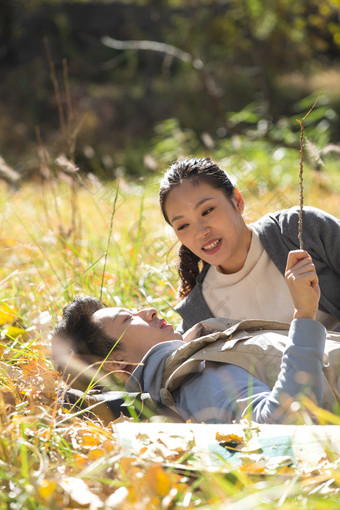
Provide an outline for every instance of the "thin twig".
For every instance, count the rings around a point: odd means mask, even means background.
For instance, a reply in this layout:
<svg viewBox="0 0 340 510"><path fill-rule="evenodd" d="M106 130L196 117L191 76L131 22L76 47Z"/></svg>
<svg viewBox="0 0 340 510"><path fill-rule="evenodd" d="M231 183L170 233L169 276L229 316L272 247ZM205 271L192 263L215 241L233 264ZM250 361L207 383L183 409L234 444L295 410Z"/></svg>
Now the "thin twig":
<svg viewBox="0 0 340 510"><path fill-rule="evenodd" d="M72 137L74 120L72 104L70 89L69 83L68 66L67 60L63 59L62 63L63 67L63 77L65 93L66 97L67 113L67 141L69 146L69 150L68 155L73 162L74 158L74 148L72 142Z"/></svg>
<svg viewBox="0 0 340 510"><path fill-rule="evenodd" d="M192 62L192 57L190 53L184 51L179 48L169 44L163 42L144 40L118 40L108 36L103 36L101 40L104 45L111 48L119 50L138 50L151 51L163 53L169 55L178 59L184 62Z"/></svg>
<svg viewBox="0 0 340 510"><path fill-rule="evenodd" d="M115 215L117 199L118 199L119 184L118 182L118 187L117 187L114 199L112 208L112 212L110 221L110 225L108 238L107 245L105 253L102 277L99 300L101 301L102 297L104 282L107 260L108 253L111 239L113 227L113 220Z"/></svg>
<svg viewBox="0 0 340 510"><path fill-rule="evenodd" d="M303 241L302 237L303 227L303 220L302 216L303 212L304 194L303 179L303 158L304 152L303 154L304 146L304 130L303 123L304 121L314 108L317 103L319 99L320 95L319 95L312 106L309 110L301 120L296 119L300 126L300 159L299 182L299 191L300 207L298 225L298 233L299 245L300 249L303 249Z"/></svg>
<svg viewBox="0 0 340 510"><path fill-rule="evenodd" d="M48 41L47 39L44 40L45 44L46 54L50 69L50 74L54 89L58 108L60 126L61 130L64 140L67 140L66 124L64 111L61 94L60 86L58 80L54 62L51 53Z"/></svg>

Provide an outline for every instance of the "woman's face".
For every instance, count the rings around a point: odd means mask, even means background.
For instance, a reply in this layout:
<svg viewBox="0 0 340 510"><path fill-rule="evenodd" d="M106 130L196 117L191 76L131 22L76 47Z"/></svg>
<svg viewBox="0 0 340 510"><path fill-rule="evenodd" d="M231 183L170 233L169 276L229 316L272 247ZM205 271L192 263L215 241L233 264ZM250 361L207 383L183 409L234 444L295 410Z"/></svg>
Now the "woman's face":
<svg viewBox="0 0 340 510"><path fill-rule="evenodd" d="M165 205L166 214L180 242L188 248L201 259L212 265L216 266L222 273L235 273L243 267L249 250L251 239L251 231L244 222L242 215L244 204L241 194L236 190L233 197L230 201L221 190L213 187L205 182L186 180L168 193Z"/></svg>

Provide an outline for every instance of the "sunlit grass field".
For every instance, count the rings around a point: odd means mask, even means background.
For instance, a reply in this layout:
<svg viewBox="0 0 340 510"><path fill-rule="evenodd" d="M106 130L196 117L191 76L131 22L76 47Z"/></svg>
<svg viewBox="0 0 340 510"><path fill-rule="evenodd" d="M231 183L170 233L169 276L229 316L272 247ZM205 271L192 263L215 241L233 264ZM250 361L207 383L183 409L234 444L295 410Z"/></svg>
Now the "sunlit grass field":
<svg viewBox="0 0 340 510"><path fill-rule="evenodd" d="M166 459L143 460L137 450L132 457L124 457L111 426L61 409L56 396L62 382L59 374L54 371L50 358L49 333L59 320L64 306L79 293L98 297L108 304L135 308L153 306L174 325L180 322L172 308L176 303L177 276L175 267L176 241L160 215L157 198L159 174L153 174L135 182L124 179L104 183L93 177L64 176L40 183L25 183L17 190L12 190L4 183L0 183L0 251L1 255L0 278L1 303L0 318L1 337L0 408L0 509L28 509L105 508L133 509L202 508L211 509L246 508L325 509L339 508L340 464L331 455L324 467L318 466L308 476L293 468L275 476L252 470L236 471L231 468L229 476L202 471L186 472L166 467ZM299 204L298 161L291 160L277 170L277 186L267 185L270 169L242 172L238 183L246 202L245 218L250 222L273 210ZM319 172L305 167L304 184L304 203L320 207L340 218L340 174L336 160ZM322 423L340 424L340 417L322 415ZM276 489L284 483L287 488L285 497ZM187 456L195 455L193 445L187 445ZM183 466L186 455L176 459Z"/></svg>

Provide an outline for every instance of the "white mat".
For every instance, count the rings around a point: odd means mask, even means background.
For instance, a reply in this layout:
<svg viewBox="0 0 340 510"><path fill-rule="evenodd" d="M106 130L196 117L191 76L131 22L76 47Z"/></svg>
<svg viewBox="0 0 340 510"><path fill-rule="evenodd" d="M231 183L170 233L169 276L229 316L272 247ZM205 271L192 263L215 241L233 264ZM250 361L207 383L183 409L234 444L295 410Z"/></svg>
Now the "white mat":
<svg viewBox="0 0 340 510"><path fill-rule="evenodd" d="M279 466L288 466L301 467L303 471L313 468L322 462L333 462L340 456L340 426L329 425L325 426L262 425L252 424L219 425L168 423L143 423L124 422L115 424L114 428L124 455L138 455L142 458L168 463L180 461L183 453L191 451L190 461L185 458L185 465L191 469L203 469L211 471L227 469L247 464L254 463L254 471L256 465L266 467L266 472L270 472L271 465L276 472ZM239 442L238 438L242 438L244 442Z"/></svg>

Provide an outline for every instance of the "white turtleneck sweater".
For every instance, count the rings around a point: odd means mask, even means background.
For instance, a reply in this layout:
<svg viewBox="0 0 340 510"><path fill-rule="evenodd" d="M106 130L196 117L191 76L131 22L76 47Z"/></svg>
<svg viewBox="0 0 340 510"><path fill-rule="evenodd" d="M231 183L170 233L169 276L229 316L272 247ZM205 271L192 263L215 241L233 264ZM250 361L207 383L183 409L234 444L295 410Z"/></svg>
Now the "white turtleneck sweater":
<svg viewBox="0 0 340 510"><path fill-rule="evenodd" d="M203 283L203 296L215 317L227 317L235 319L246 319L250 318L268 320L276 320L290 322L293 317L294 308L293 301L284 277L267 254L257 233L252 230L252 240L245 264L241 270L232 274L223 274L214 266L210 266ZM338 323L334 317L319 310L316 319L322 323L327 329L333 329Z"/></svg>

